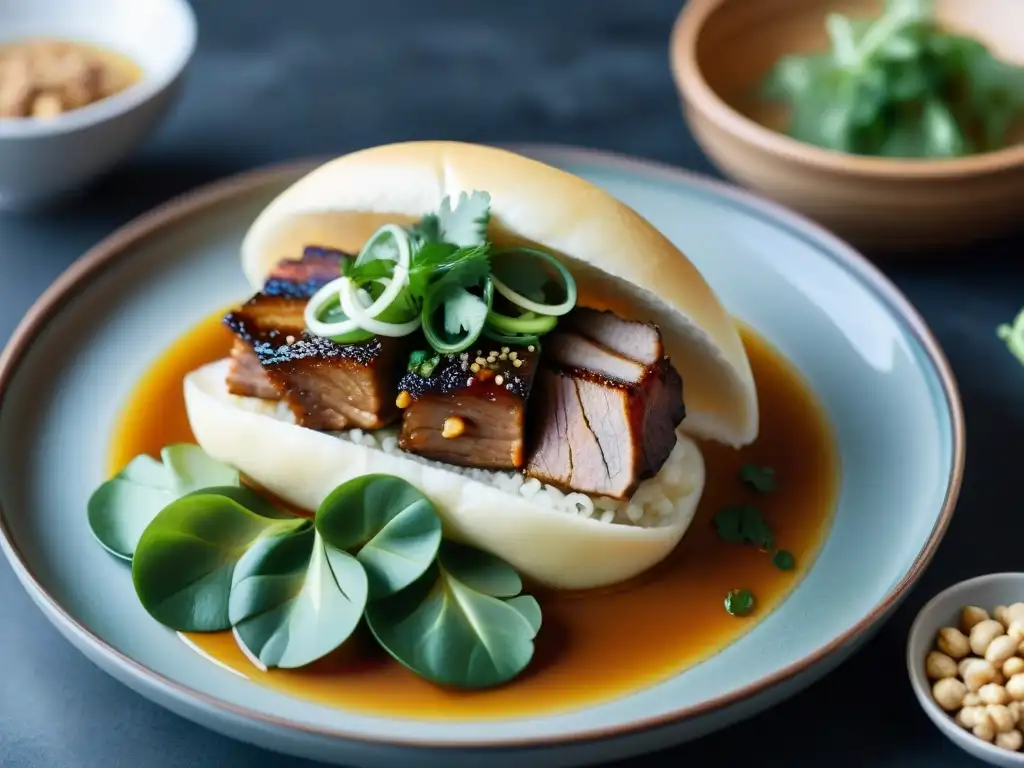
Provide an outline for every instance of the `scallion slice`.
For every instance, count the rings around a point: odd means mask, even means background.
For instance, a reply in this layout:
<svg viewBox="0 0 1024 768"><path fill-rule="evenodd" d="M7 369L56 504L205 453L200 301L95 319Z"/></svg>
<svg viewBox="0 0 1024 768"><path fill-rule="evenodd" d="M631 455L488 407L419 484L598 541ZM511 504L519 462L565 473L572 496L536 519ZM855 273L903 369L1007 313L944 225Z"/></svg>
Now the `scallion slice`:
<svg viewBox="0 0 1024 768"><path fill-rule="evenodd" d="M432 348L441 354L455 354L463 351L476 342L485 326L493 300L493 286L490 279L486 279L482 286L482 297L457 284L447 285L440 283L427 293L421 314L424 336ZM439 310L443 313L442 328L436 328Z"/></svg>
<svg viewBox="0 0 1024 768"><path fill-rule="evenodd" d="M414 332L420 325L420 317L416 316L407 322L397 323L383 321L377 318L397 299L408 276L407 271L400 266L396 266L394 277L388 280L385 290L378 299L373 300L365 290L359 288L350 280L345 278L339 292L342 311L355 322L359 328L377 335L391 337L402 337Z"/></svg>
<svg viewBox="0 0 1024 768"><path fill-rule="evenodd" d="M338 318L328 322L324 318L335 301L340 307L340 299L339 292L343 284L348 282L348 278L340 277L327 283L314 294L307 303L304 312L304 321L307 328L316 335L328 338L345 335L360 330L359 326L344 313L344 319Z"/></svg>
<svg viewBox="0 0 1024 768"><path fill-rule="evenodd" d="M531 335L540 336L553 330L557 324L557 318L550 315L537 315L529 311L518 317L512 317L498 313L492 310L487 314L487 323L495 332L510 335Z"/></svg>
<svg viewBox="0 0 1024 768"><path fill-rule="evenodd" d="M527 311L542 315L561 316L572 310L577 301L577 289L574 279L565 267L553 256L544 252L527 248L516 248L493 252L491 258L492 274L495 290L510 302ZM547 289L552 284L565 297L558 303L546 303Z"/></svg>

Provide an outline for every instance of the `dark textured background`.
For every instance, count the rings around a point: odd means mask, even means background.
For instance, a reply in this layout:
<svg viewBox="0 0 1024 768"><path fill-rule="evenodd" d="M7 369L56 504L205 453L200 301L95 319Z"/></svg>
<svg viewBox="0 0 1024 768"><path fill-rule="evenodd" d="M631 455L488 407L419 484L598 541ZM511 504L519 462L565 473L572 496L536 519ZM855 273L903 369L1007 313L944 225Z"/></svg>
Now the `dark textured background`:
<svg viewBox="0 0 1024 768"><path fill-rule="evenodd" d="M174 194L230 173L266 163L406 139L449 138L476 141L549 141L615 150L715 173L687 133L667 67L667 40L681 0L519 0L515 3L424 0L193 0L200 23L200 44L183 99L173 115L139 155L69 209L37 217L0 217L0 342L45 287L85 249L134 216ZM950 583L980 573L1023 568L1024 542L1019 437L1024 435L1024 370L993 335L998 323L1010 320L1024 302L1023 238L1015 238L938 258L928 254L882 265L926 317L952 362L962 390L968 423L968 464L959 510L931 568L900 611L870 644L829 677L787 703L743 724L666 754L669 759L694 765L865 766L968 766L974 762L943 739L918 708L907 683L903 658L904 640L914 613L929 596ZM0 765L21 768L223 768L314 768L312 763L284 758L228 740L163 711L100 672L60 637L27 598L4 562L0 571Z"/></svg>

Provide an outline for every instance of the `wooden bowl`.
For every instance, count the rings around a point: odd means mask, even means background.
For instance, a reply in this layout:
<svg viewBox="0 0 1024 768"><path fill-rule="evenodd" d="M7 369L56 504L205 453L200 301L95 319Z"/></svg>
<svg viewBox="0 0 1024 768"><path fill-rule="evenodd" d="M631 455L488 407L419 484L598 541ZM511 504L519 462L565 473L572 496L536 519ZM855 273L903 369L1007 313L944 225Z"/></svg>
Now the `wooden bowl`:
<svg viewBox="0 0 1024 768"><path fill-rule="evenodd" d="M882 0L689 0L677 19L671 42L671 65L690 127L703 150L727 176L816 220L858 246L899 250L955 245L1006 233L1024 223L1024 142L998 151L961 158L934 160L909 160L863 157L823 149L792 139L780 132L785 116L750 94L781 55L828 49L824 21L830 11L859 16L879 14ZM1024 64L1024 0L939 0L935 9L945 28L979 38L1000 58Z"/></svg>

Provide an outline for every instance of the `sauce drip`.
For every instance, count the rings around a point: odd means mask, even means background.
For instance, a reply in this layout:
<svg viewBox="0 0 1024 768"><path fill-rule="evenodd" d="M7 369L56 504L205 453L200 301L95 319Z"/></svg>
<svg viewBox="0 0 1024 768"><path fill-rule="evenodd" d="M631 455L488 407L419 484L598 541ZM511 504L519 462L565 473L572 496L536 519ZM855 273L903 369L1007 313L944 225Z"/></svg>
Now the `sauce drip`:
<svg viewBox="0 0 1024 768"><path fill-rule="evenodd" d="M758 441L738 451L713 443L701 443L707 466L707 484L695 520L677 550L659 566L632 582L593 592L569 594L530 590L542 604L544 620L531 665L519 678L500 688L475 692L445 690L419 678L390 659L366 634L357 634L331 656L301 670L260 672L245 659L230 633L190 634L185 639L202 653L253 681L293 696L370 715L441 719L484 720L545 714L595 705L658 683L703 660L747 632L785 598L811 566L826 535L836 499L839 471L834 442L820 407L789 363L762 338L746 328L741 330L759 392L761 425ZM217 314L197 326L165 352L140 381L116 429L110 455L111 474L141 452L157 455L168 442L194 442L183 403L182 378L189 370L227 355L232 338ZM795 554L796 569L784 573L773 566L770 555L720 540L711 523L717 509L735 503L755 503L776 535L778 546ZM741 485L738 475L745 464L774 467L778 486L774 493L759 495ZM729 590L751 588L758 602L752 615L739 619L726 613L723 602Z"/></svg>

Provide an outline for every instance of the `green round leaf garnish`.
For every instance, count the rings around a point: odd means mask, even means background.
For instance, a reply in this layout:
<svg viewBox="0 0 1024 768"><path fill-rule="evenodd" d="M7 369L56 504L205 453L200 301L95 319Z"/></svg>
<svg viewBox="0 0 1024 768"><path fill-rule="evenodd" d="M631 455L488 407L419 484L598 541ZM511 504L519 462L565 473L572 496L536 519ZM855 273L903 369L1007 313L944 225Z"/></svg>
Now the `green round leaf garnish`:
<svg viewBox="0 0 1024 768"><path fill-rule="evenodd" d="M396 594L368 605L366 614L368 626L380 644L398 661L417 674L438 684L466 688L483 688L498 685L514 678L529 664L534 652L533 641L540 624L539 605L520 598L505 601L473 589L440 564L435 564L413 584ZM457 569L466 578L473 566L456 551L449 551L449 542L443 542L440 563L459 561ZM468 577L477 583L490 584L490 577Z"/></svg>
<svg viewBox="0 0 1024 768"><path fill-rule="evenodd" d="M503 598L514 597L522 591L522 581L517 572L503 560L491 554L469 546L446 540L439 552L439 563L450 575L459 580L469 588L494 597Z"/></svg>
<svg viewBox="0 0 1024 768"><path fill-rule="evenodd" d="M741 481L746 485L760 493L768 493L773 492L776 488L776 480L774 468L768 467L760 467L755 465L747 464L742 467L740 473Z"/></svg>
<svg viewBox="0 0 1024 768"><path fill-rule="evenodd" d="M172 475L177 490L181 495L203 488L218 486L240 485L239 474L237 470L211 458L196 444L173 444L163 448L161 455L164 464Z"/></svg>
<svg viewBox="0 0 1024 768"><path fill-rule="evenodd" d="M348 639L362 618L367 598L367 578L362 566L350 555L326 545L314 528L308 527L296 533L260 536L238 562L233 574L229 603L229 616L237 641L251 659L264 668L297 668L311 663L333 651Z"/></svg>
<svg viewBox="0 0 1024 768"><path fill-rule="evenodd" d="M87 506L89 528L99 543L111 553L123 559L131 560L143 532L160 511L175 499L209 486L239 487L238 471L212 459L197 446L188 444L166 446L162 452L163 463L145 454L137 456L117 475L101 485L91 496Z"/></svg>
<svg viewBox="0 0 1024 768"><path fill-rule="evenodd" d="M408 586L424 573L436 557L441 540L441 522L436 510L429 500L406 480L389 475L378 474L358 477L336 488L321 504L316 514L316 527L325 542L335 549L352 552L365 569L369 585L369 600L375 600L390 595Z"/></svg>
<svg viewBox="0 0 1024 768"><path fill-rule="evenodd" d="M250 545L263 533L281 535L311 527L313 522L302 519L273 519L251 512L225 495L197 494L178 499L162 509L144 531L136 548L132 564L132 575L137 595L145 608L156 620L178 631L216 631L230 628L228 605L233 569Z"/></svg>
<svg viewBox="0 0 1024 768"><path fill-rule="evenodd" d="M726 597L724 602L726 611L733 616L741 617L749 615L754 610L755 600L753 593L748 589L734 589L729 592Z"/></svg>

